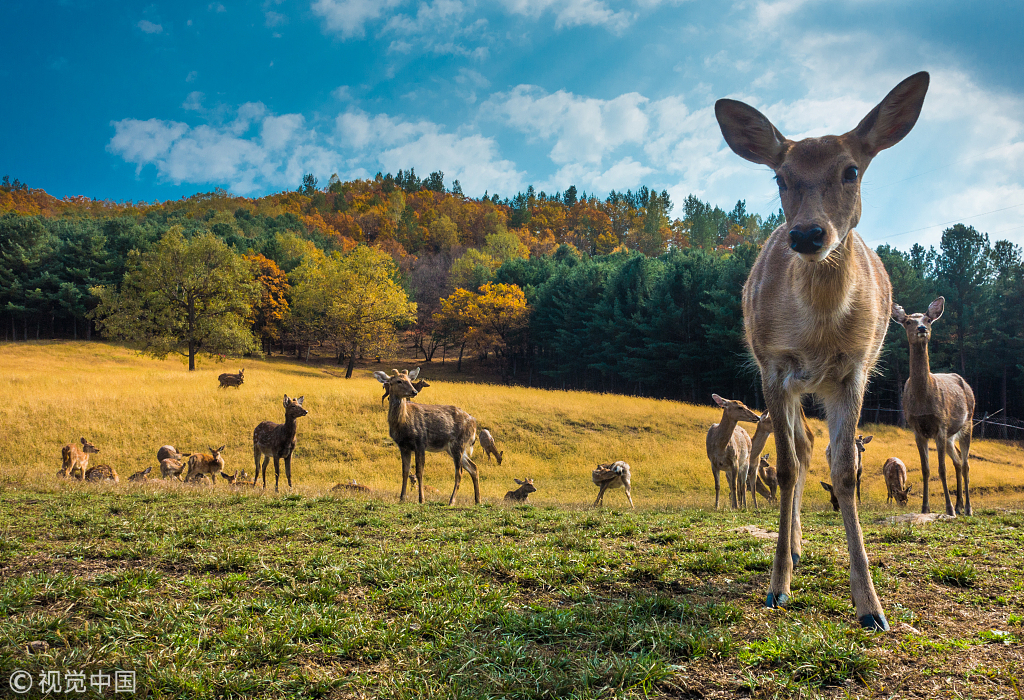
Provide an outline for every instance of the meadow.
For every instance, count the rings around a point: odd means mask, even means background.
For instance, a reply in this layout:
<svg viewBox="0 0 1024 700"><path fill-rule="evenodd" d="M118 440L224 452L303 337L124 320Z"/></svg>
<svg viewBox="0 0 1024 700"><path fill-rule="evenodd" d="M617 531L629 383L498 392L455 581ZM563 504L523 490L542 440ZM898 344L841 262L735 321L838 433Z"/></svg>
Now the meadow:
<svg viewBox="0 0 1024 700"><path fill-rule="evenodd" d="M156 361L103 343L0 344L0 427L0 695L13 670L133 669L142 695L158 698L411 697L934 697L1019 698L1024 677L1024 511L1024 452L1014 444L977 440L972 468L975 516L920 526L892 523L879 468L887 455L907 461L912 483L921 483L911 434L890 426L868 426L862 519L875 584L894 629L882 636L855 627L841 521L814 482L824 476L825 427L816 421L815 459L805 505L805 554L795 575L793 605L784 612L762 608L775 543L734 530L750 523L771 530L778 516L769 509L713 512L713 481L704 452L704 434L721 410L666 401L447 381L451 366L424 365L422 402L459 404L495 433L506 459L500 468L478 451L484 504L475 508L466 481L455 508L446 508L453 470L439 455L427 455L427 483L439 490L424 505L397 502L401 471L370 365L346 381L335 368L281 360L208 363L191 374L176 360ZM124 480L155 461L156 448L168 442L187 452L226 444L227 471L252 470L251 433L258 421L283 419L282 395L303 395L311 416L300 419L291 490L236 489ZM101 449L91 462L112 464L123 477L120 485L83 484L57 478L61 446L84 435ZM620 490L607 493L604 510L589 508L597 490L588 479L594 464L618 459L633 464L633 511ZM530 505L512 507L500 501L515 476L538 482ZM238 389L217 389L216 374L245 367L246 382ZM332 485L354 479L374 490L370 495L331 492Z"/></svg>

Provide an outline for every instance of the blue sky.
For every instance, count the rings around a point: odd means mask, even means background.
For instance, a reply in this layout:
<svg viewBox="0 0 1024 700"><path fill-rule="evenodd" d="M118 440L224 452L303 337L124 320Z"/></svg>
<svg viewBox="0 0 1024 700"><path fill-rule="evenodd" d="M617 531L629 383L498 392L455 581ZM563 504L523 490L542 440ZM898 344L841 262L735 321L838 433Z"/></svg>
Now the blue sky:
<svg viewBox="0 0 1024 700"><path fill-rule="evenodd" d="M734 97L761 109L789 138L846 132L903 77L928 69L933 79L919 124L902 143L878 156L864 177L861 233L870 243L936 244L944 226L960 220L998 238L1024 243L1024 2L775 0L724 2L665 0L295 0L128 3L86 1L6 2L0 8L0 42L3 46L0 171L58 196L81 195L118 200L166 200L220 187L249 197L297 187L304 172L313 172L323 185L334 171L344 179L414 167L421 177L438 168L473 196L488 192L509 196L531 184L550 193L570 185L595 194L645 185L670 192L677 204L690 192L728 209L740 198L761 215L778 209L777 190L767 169L743 161L727 149L712 115L715 98Z"/></svg>

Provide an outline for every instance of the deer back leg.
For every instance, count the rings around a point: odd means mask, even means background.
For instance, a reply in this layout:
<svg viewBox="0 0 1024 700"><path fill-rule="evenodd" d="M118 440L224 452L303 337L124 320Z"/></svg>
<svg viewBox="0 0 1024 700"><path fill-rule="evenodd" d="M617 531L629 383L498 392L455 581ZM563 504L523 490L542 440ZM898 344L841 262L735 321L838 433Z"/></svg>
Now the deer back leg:
<svg viewBox="0 0 1024 700"><path fill-rule="evenodd" d="M635 509L634 505L631 498L631 483L627 482L624 484L624 488L627 499L631 507Z"/></svg>
<svg viewBox="0 0 1024 700"><path fill-rule="evenodd" d="M969 516L973 515L973 511L970 498L969 478L969 455L971 440L972 422L969 420L959 434L958 439L960 450L960 454L961 464L960 468L963 475L964 489L964 514Z"/></svg>
<svg viewBox="0 0 1024 700"><path fill-rule="evenodd" d="M280 462L280 457L275 454L274 458L275 476L275 492L279 491Z"/></svg>
<svg viewBox="0 0 1024 700"><path fill-rule="evenodd" d="M758 509L757 499L758 479L758 471L757 466L751 470L748 465L747 483L746 488L750 491L753 502L753 506L755 510Z"/></svg>
<svg viewBox="0 0 1024 700"><path fill-rule="evenodd" d="M956 515L948 487L946 473L945 456L947 443L947 439L944 435L940 435L935 439L936 444L938 472L944 495L946 507L946 514L952 516Z"/></svg>
<svg viewBox="0 0 1024 700"><path fill-rule="evenodd" d="M415 469L418 489L418 501L420 504L424 503L424 490L423 486L424 482L425 452L417 450L416 455Z"/></svg>
<svg viewBox="0 0 1024 700"><path fill-rule="evenodd" d="M264 455L262 465L262 472L263 488L266 489L266 475L269 464L270 459L270 455Z"/></svg>
<svg viewBox="0 0 1024 700"><path fill-rule="evenodd" d="M790 600L793 565L791 530L796 481L800 467L794 443L794 428L800 429L799 395L789 393L784 387L783 378L762 367L763 377L762 385L768 409L773 417L777 456L777 474L780 491L779 504L779 535L765 607L774 608L784 606Z"/></svg>
<svg viewBox="0 0 1024 700"><path fill-rule="evenodd" d="M461 461L458 457L453 457L455 468L455 478L453 491L449 501L449 506L452 506L456 497L457 493L459 489L462 476L462 470Z"/></svg>
<svg viewBox="0 0 1024 700"><path fill-rule="evenodd" d="M410 473L412 452L409 450L401 450L402 470L402 487L400 495L400 502L404 502L406 495L408 481Z"/></svg>
<svg viewBox="0 0 1024 700"><path fill-rule="evenodd" d="M720 504L720 471L714 464L712 467L715 485L715 510L718 511ZM606 487L602 484L601 491L602 496Z"/></svg>
<svg viewBox="0 0 1024 700"><path fill-rule="evenodd" d="M738 499L736 489L737 474L734 467L728 469L726 472L726 476L729 488L731 505L733 510L738 510Z"/></svg>
<svg viewBox="0 0 1024 700"><path fill-rule="evenodd" d="M594 507L597 507L602 504L604 494L608 487L609 481L601 482L599 493L597 499L595 500ZM716 473L716 483L717 481L717 471ZM717 500L716 502L716 509L717 507Z"/></svg>
<svg viewBox="0 0 1024 700"><path fill-rule="evenodd" d="M253 451L254 455L255 473L253 482L253 486L255 486L260 474L260 459L262 454L258 447L254 445Z"/></svg>
<svg viewBox="0 0 1024 700"><path fill-rule="evenodd" d="M477 466L469 457L463 454L461 460L461 466L469 473L473 483L475 504L480 504L480 497L479 478Z"/></svg>
<svg viewBox="0 0 1024 700"><path fill-rule="evenodd" d="M922 475L922 507L921 512L925 514L930 512L929 484L930 478L930 473L928 447L928 439L915 431L915 439L918 449L920 458Z"/></svg>

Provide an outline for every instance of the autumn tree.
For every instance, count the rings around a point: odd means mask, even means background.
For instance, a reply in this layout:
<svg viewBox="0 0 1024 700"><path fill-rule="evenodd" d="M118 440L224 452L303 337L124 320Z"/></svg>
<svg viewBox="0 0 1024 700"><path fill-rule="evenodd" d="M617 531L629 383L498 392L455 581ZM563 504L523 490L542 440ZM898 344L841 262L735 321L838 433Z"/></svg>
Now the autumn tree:
<svg viewBox="0 0 1024 700"><path fill-rule="evenodd" d="M259 290L250 266L217 237L207 232L188 240L182 234L181 227L173 226L148 253L141 254L135 251L129 254L128 268L118 290L111 286L94 287L91 292L101 300L93 315L104 337L125 341L154 356L162 358L173 352L188 357L189 371L195 370L195 357L200 352L211 354L252 352L258 348L250 329L249 320L253 304L259 297Z"/></svg>
<svg viewBox="0 0 1024 700"><path fill-rule="evenodd" d="M441 300L441 310L434 314L435 332L443 345L447 347L459 347L459 353L457 371L461 372L461 367L464 350L469 341L474 322L477 293L463 288L459 288L446 298Z"/></svg>
<svg viewBox="0 0 1024 700"><path fill-rule="evenodd" d="M260 254L251 253L242 257L251 265L256 282L260 285L260 295L253 308L253 330L260 341L263 351L269 355L274 343L281 340L282 325L289 309L286 297L291 289L286 275L275 262Z"/></svg>
<svg viewBox="0 0 1024 700"><path fill-rule="evenodd" d="M472 327L470 333L470 338L482 347L488 347L492 349L499 361L502 377L506 379L509 368L510 352L520 339L528 326L529 310L524 292L521 288L513 284L488 283L482 286L471 308Z"/></svg>

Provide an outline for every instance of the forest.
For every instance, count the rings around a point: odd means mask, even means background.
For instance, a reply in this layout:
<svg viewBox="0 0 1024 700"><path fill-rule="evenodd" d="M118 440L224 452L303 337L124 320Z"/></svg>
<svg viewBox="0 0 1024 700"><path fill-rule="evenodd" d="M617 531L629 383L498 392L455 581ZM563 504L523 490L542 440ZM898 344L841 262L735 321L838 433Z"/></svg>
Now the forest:
<svg viewBox="0 0 1024 700"><path fill-rule="evenodd" d="M116 202L78 197L59 199L5 176L0 187L0 339L8 342L53 338L115 338L156 354L181 353L194 369L196 354L290 352L308 359L327 356L351 369L356 359L394 356L403 341L424 361L490 362L507 382L542 387L618 393L706 402L713 391L762 408L757 371L743 345L740 292L761 244L784 218L781 211L763 221L740 201L727 210L689 195L679 208L683 217L673 219L670 195L643 187L598 198L573 188L551 194L530 189L510 197L465 197L457 180L447 186L440 171L421 180L412 169L345 183L333 175L324 187L310 174L297 189L250 200L220 190L166 202ZM976 417L991 416L989 437L1024 437L1024 259L1020 246L958 223L943 232L939 247L877 248L893 282L894 300L910 313L922 311L940 294L946 298L946 313L935 325L930 347L933 372L958 372L973 386L978 402ZM901 389L909 371L906 334L894 323L865 400L864 420L900 423Z"/></svg>

